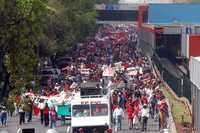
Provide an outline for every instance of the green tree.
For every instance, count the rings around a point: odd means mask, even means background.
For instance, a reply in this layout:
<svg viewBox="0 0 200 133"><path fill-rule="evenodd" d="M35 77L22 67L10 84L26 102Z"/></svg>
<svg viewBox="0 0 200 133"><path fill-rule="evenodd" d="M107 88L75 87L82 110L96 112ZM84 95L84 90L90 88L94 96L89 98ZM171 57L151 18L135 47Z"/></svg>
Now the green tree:
<svg viewBox="0 0 200 133"><path fill-rule="evenodd" d="M34 69L37 64L36 50L38 46L38 42L43 32L45 25L45 18L47 14L47 8L46 4L44 0L0 0L0 45L1 51L5 54L4 62L10 75L10 82L12 87L17 89L16 92L28 82L34 79Z"/></svg>
<svg viewBox="0 0 200 133"><path fill-rule="evenodd" d="M48 21L48 28L47 35L43 40L42 44L44 49L46 48L49 52L49 53L62 52L66 50L74 44L81 41L86 37L93 31L94 31L96 20L96 12L94 8L94 4L95 4L93 0L59 0L61 1L53 0L49 0L48 5L54 9L54 13L49 16ZM47 44L49 45L44 45Z"/></svg>
<svg viewBox="0 0 200 133"><path fill-rule="evenodd" d="M96 4L104 4L102 3L107 4L116 4L120 1L118 0L96 0Z"/></svg>
<svg viewBox="0 0 200 133"><path fill-rule="evenodd" d="M94 7L95 2L92 0L26 0L0 0L0 51L4 53L4 63L7 69L10 74L10 81L12 88L17 88L12 92L16 93L20 93L19 89L34 79L34 72L37 67L38 62L41 56L48 56L58 52L63 52L69 47L76 43L82 41L86 37L93 31L94 31L96 19L96 13Z"/></svg>

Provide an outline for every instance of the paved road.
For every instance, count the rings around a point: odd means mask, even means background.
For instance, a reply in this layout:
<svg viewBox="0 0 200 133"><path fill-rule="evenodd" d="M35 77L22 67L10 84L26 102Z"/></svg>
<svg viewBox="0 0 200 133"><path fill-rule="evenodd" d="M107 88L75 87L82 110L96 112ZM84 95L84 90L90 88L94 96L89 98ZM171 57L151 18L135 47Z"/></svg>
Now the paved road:
<svg viewBox="0 0 200 133"><path fill-rule="evenodd" d="M16 133L17 131L17 129L22 128L35 128L35 133L44 133L50 128L45 127L40 124L39 119L35 117L31 123L27 123L23 125L19 125L18 122L18 117L11 117L13 118L9 118L8 122L8 126L5 128L0 128L0 133L5 130L9 132L7 133ZM158 123L153 121L153 120L150 119L148 122L148 128L146 132L144 133L159 133L158 128ZM125 117L125 119L123 121L122 130L117 132L118 133L142 133L142 131L138 130L128 130L128 124L127 117ZM68 126L67 125L65 126L61 126L61 124L59 120L57 123L57 127L56 129L58 133L68 133L67 130Z"/></svg>
<svg viewBox="0 0 200 133"><path fill-rule="evenodd" d="M145 133L160 133L158 129L159 129L158 124L158 122L153 121L155 120L149 119L148 122L147 132L146 130ZM118 131L117 133L143 133L140 129L138 130L130 130L128 129L128 125L127 116L124 121L123 119L122 131Z"/></svg>
<svg viewBox="0 0 200 133"><path fill-rule="evenodd" d="M33 121L29 123L25 123L24 125L19 125L18 117L11 117L13 118L9 118L8 122L8 126L5 128L1 128L0 131L6 130L7 131L9 132L7 133L16 133L19 128L23 129L24 128L35 128L35 133L44 133L50 128L41 125L39 119L35 117L34 117ZM59 120L57 123L57 129L56 129L58 133L69 133L65 130L67 130L68 126L61 126L61 122Z"/></svg>

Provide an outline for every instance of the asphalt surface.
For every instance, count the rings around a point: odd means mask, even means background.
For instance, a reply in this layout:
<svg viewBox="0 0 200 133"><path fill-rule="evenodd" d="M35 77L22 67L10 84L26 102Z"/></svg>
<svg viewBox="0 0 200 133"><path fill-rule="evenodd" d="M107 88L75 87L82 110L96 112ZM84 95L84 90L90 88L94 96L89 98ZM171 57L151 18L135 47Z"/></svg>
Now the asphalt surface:
<svg viewBox="0 0 200 133"><path fill-rule="evenodd" d="M46 127L40 124L39 118L34 117L32 122L23 124L24 125L19 125L18 117L14 117L10 118L9 116L8 120L8 124L7 127L3 128L0 128L0 133L4 133L1 131L7 131L9 133L17 133L17 131L20 127L21 129L26 128L35 128L35 133L45 133L49 128L50 127ZM158 123L151 119L149 119L148 122L148 127L146 132L144 133L159 133L158 127ZM129 130L128 127L128 123L127 118L126 116L122 123L122 130L117 132L118 133L142 133L142 131L138 130ZM60 121L57 121L57 127L56 129L58 133L68 133L71 131L67 132L67 130L69 127L68 125L62 126Z"/></svg>
<svg viewBox="0 0 200 133"><path fill-rule="evenodd" d="M158 125L158 122L155 121L151 119L148 120L147 129L147 131L141 131L140 128L137 130L135 129L129 130L128 126L128 122L127 117L123 120L122 124L123 122L122 129L123 130L116 132L119 133L160 133Z"/></svg>

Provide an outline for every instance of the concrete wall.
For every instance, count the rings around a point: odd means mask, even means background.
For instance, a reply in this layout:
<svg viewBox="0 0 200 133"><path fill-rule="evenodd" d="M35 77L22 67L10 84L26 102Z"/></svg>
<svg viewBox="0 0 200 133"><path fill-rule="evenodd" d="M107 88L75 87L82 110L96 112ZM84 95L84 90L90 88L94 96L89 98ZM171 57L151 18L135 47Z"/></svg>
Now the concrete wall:
<svg viewBox="0 0 200 133"><path fill-rule="evenodd" d="M191 57L190 60L190 74L191 80L194 84L196 86L192 86L192 102L193 108L194 125L196 129L196 133L200 133L200 112L199 114L200 110L200 82L199 81L200 77L200 57L196 58L198 57Z"/></svg>
<svg viewBox="0 0 200 133"><path fill-rule="evenodd" d="M143 28L142 27L139 33L139 45L141 46L139 46L143 52L143 53L149 55L147 56L151 56L153 55L153 51L155 47L155 34L152 32L150 32L146 30Z"/></svg>

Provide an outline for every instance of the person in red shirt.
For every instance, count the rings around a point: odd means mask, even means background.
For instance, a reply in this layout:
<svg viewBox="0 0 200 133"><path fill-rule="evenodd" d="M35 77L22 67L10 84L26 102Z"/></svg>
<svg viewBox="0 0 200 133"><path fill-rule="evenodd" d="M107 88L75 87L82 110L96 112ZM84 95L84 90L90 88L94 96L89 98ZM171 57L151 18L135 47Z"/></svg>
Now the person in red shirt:
<svg viewBox="0 0 200 133"><path fill-rule="evenodd" d="M142 105L144 104L148 104L148 99L146 95L144 95L141 97L141 101Z"/></svg>
<svg viewBox="0 0 200 133"><path fill-rule="evenodd" d="M133 128L138 129L139 125L139 111L140 113L139 102L138 104L135 102L136 103L132 106L134 106L133 113Z"/></svg>
<svg viewBox="0 0 200 133"><path fill-rule="evenodd" d="M44 123L46 127L49 126L49 108L47 102L46 105L44 109Z"/></svg>
<svg viewBox="0 0 200 133"><path fill-rule="evenodd" d="M162 99L160 102L159 106L159 110L162 117L159 117L159 129L161 129L166 128L167 124L167 118L169 117L168 110L168 106L165 100L166 99Z"/></svg>
<svg viewBox="0 0 200 133"><path fill-rule="evenodd" d="M132 129L133 127L133 108L131 100L133 99L129 99L129 100L126 105L127 111L126 109L128 116L129 129Z"/></svg>

